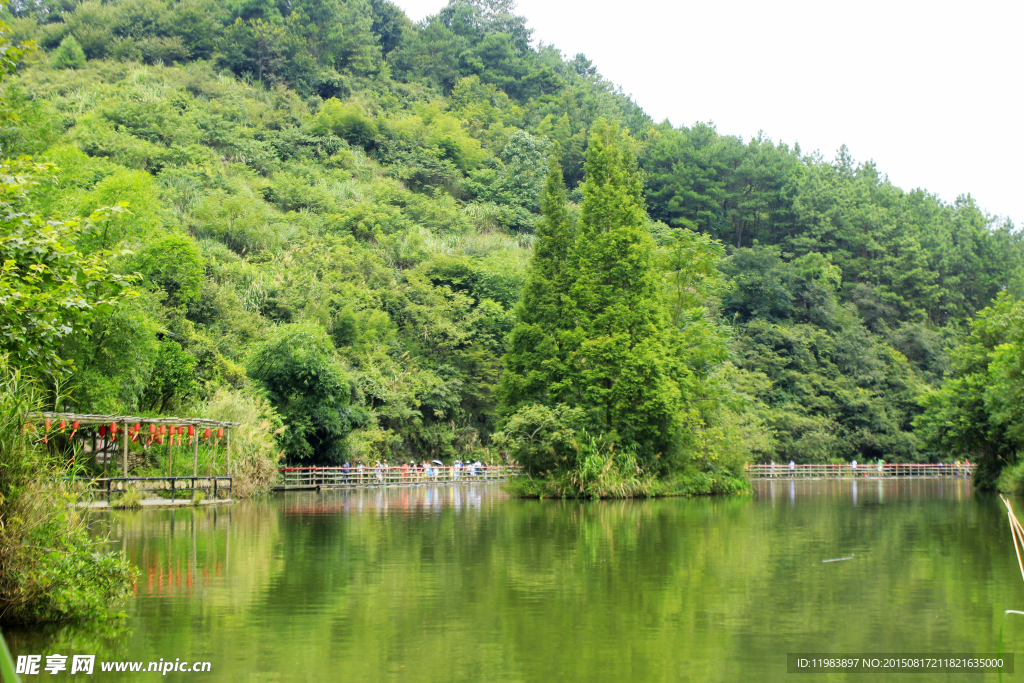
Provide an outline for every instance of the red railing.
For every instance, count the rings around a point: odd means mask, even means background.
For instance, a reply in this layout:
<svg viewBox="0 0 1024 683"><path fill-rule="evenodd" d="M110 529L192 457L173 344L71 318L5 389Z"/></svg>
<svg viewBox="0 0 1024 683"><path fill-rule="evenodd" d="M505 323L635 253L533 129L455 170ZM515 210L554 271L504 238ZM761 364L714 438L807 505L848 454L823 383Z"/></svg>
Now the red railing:
<svg viewBox="0 0 1024 683"><path fill-rule="evenodd" d="M815 478L889 477L963 477L968 478L972 475L975 464L917 464L887 463L880 465L876 463L859 463L854 468L851 463L841 464L827 464L795 465L791 467L788 463L778 463L773 466L769 464L753 464L747 466L747 474L751 479L783 478L790 479Z"/></svg>
<svg viewBox="0 0 1024 683"><path fill-rule="evenodd" d="M279 475L275 488L310 487L325 487L336 488L368 486L420 485L438 483L463 483L504 481L519 468L511 466L485 466L478 467L468 464L463 466L438 466L407 468L396 466L376 468L368 466L332 467L286 467L278 470Z"/></svg>

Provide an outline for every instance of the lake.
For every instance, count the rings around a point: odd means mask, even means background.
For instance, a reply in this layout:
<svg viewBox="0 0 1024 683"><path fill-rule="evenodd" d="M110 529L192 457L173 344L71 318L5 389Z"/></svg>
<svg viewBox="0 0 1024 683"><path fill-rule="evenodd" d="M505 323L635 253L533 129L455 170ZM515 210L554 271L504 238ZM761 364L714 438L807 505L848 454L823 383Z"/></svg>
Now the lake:
<svg viewBox="0 0 1024 683"><path fill-rule="evenodd" d="M496 484L290 493L220 508L100 513L96 523L142 572L122 623L96 628L67 626L5 631L14 654L96 654L99 660L209 660L209 674L169 673L165 680L256 681L524 681L636 682L841 680L906 681L906 674L787 674L787 653L995 653L1003 610L1024 608L1024 587L999 498L975 493L965 480L918 480L760 481L753 496L639 501L526 501L509 499ZM1004 651L1024 653L1024 617L1009 618ZM916 680L996 681L996 673L921 675ZM100 673L89 680L156 680L157 674ZM46 673L22 680L61 680Z"/></svg>

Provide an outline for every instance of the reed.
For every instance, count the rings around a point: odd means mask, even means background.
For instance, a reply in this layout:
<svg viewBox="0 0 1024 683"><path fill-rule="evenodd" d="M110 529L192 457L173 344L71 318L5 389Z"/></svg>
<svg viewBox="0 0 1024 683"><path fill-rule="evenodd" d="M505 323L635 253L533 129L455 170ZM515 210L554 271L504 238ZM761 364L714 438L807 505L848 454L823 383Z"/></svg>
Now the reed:
<svg viewBox="0 0 1024 683"><path fill-rule="evenodd" d="M113 502L112 507L123 510L142 509L142 492L138 489L133 487L126 490L124 494L119 497Z"/></svg>
<svg viewBox="0 0 1024 683"><path fill-rule="evenodd" d="M1010 502L1004 495L1000 497L1007 509L1013 543L1018 562L1018 565L1021 572L1022 580L1024 580L1024 560L1022 560L1022 546L1024 546L1024 529L1016 517ZM1002 618L999 633L998 654L1001 658L1003 650L1003 644L1004 628L1006 617L1010 614L1020 615L1024 616L1024 612L1015 610L1005 610ZM999 681L1002 681L1002 670L999 673Z"/></svg>

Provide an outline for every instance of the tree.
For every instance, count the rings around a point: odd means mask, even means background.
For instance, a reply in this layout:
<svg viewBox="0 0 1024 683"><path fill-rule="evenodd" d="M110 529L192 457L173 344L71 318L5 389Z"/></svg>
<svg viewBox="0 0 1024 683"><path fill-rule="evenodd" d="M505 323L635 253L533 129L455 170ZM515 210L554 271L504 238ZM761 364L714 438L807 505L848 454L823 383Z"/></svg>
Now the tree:
<svg viewBox="0 0 1024 683"><path fill-rule="evenodd" d="M972 324L969 337L952 352L952 369L941 388L925 393L920 400L926 411L914 422L928 445L950 457L971 459L977 465L975 481L981 488L993 489L1003 470L1020 463L1024 444L1024 316L1024 301L1015 300L1002 292L991 306L980 312Z"/></svg>
<svg viewBox="0 0 1024 683"><path fill-rule="evenodd" d="M150 243L142 253L139 266L140 273L144 276L147 282L164 291L167 295L169 305L180 306L195 301L198 297L202 288L204 272L200 252L194 240L187 236L177 233L172 233Z"/></svg>
<svg viewBox="0 0 1024 683"><path fill-rule="evenodd" d="M54 66L63 69L67 68L76 69L83 68L86 64L86 56L81 46L73 35L68 35L61 42L59 46L55 51L53 57Z"/></svg>
<svg viewBox="0 0 1024 683"><path fill-rule="evenodd" d="M572 326L568 315L570 290L573 279L572 260L574 244L574 233L567 210L565 189L559 164L556 158L551 157L541 202L542 216L536 229L534 251L520 301L516 308L517 323L508 339L504 360L505 368L499 389L500 412L507 416L516 412L521 406L533 403L557 403L560 397L558 388L564 384L564 369L563 337Z"/></svg>
<svg viewBox="0 0 1024 683"><path fill-rule="evenodd" d="M165 413L175 405L180 406L185 401L196 396L201 389L196 377L197 358L184 350L178 342L167 340L160 344L158 350L152 375L143 398L143 404L150 410L160 413Z"/></svg>
<svg viewBox="0 0 1024 683"><path fill-rule="evenodd" d="M593 432L602 431L618 439L623 448L635 448L638 459L647 471L663 473L679 451L677 440L684 403L679 380L687 374L674 347L663 294L661 275L656 266L655 245L646 225L641 176L627 135L601 118L593 126L587 152L582 210L574 260L576 276L570 291L577 323L568 360L572 375L564 379L577 405L589 411Z"/></svg>
<svg viewBox="0 0 1024 683"><path fill-rule="evenodd" d="M335 355L333 347L325 331L317 325L305 323L281 326L258 348L248 362L249 375L261 383L268 393L271 403L287 423L279 440L290 462L340 463L346 453L347 439L352 427L366 423L363 414L350 406L351 391L349 379Z"/></svg>
<svg viewBox="0 0 1024 683"><path fill-rule="evenodd" d="M0 164L0 280L0 350L9 354L14 364L31 374L57 375L68 369L68 362L58 356L60 341L74 334L88 334L90 322L97 313L109 312L123 298L136 295L130 287L134 277L113 272L107 263L119 252L101 249L86 256L76 249L76 242L95 231L109 215L110 211L97 211L85 220L57 220L26 212L30 187L55 171L54 166L19 160Z"/></svg>

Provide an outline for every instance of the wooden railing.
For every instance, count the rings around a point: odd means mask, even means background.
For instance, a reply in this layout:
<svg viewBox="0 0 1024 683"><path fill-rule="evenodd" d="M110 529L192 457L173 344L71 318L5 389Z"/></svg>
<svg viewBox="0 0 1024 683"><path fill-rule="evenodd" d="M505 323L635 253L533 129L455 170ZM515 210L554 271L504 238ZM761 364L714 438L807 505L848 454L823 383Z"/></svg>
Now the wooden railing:
<svg viewBox="0 0 1024 683"><path fill-rule="evenodd" d="M294 488L342 488L366 486L384 486L421 485L441 483L467 483L505 481L517 468L509 466L482 466L478 468L468 465L462 467L433 465L428 468L411 468L391 467L385 468L365 467L286 467L278 470L278 479L274 488L279 491Z"/></svg>
<svg viewBox="0 0 1024 683"><path fill-rule="evenodd" d="M747 475L753 479L783 478L787 479L874 477L970 477L975 466L971 464L896 464L858 463L855 469L850 463L835 465L829 464L795 465L791 467L787 464L778 463L773 466L769 464L755 464L747 466Z"/></svg>
<svg viewBox="0 0 1024 683"><path fill-rule="evenodd" d="M130 490L137 490L141 492L161 494L160 498L168 494L172 504L177 495L189 492L188 498L196 491L210 492L211 499L216 500L223 496L230 499L232 490L232 478L227 476L197 476L193 477L120 477L95 480L95 492L105 496L109 505L112 495L125 493Z"/></svg>

